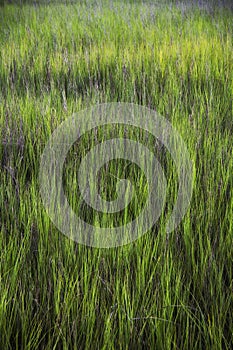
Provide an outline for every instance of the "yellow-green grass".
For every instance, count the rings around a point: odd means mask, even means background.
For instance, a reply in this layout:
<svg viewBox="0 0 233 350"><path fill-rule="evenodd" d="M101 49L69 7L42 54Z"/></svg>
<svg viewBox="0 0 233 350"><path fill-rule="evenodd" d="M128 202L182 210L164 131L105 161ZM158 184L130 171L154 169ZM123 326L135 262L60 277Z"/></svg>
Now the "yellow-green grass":
<svg viewBox="0 0 233 350"><path fill-rule="evenodd" d="M0 349L231 349L233 342L233 295L232 272L233 253L232 144L233 49L232 45L233 21L231 8L211 3L200 8L194 1L190 6L144 2L94 1L73 2L44 5L21 4L21 6L8 4L0 8L0 128L1 133L0 152L1 175L0 208ZM41 154L48 139L57 126L73 113L98 103L118 101L135 103L154 109L169 120L184 139L194 165L195 174L192 201L182 223L168 236L164 229L177 193L177 176L171 156L159 144L157 148L157 155L166 172L168 184L168 201L159 222L145 235L130 245L109 249L90 248L75 243L58 231L44 210L40 196L38 175ZM102 220L104 225L130 221L138 212L147 194L145 178L132 164L127 173L139 194L131 209L116 217L105 216L80 205L75 175L80 159L91 145L107 138L112 131L111 127L86 135L69 152L64 173L64 182L70 203L80 216L94 224ZM102 185L106 195L115 196L115 177L126 175L127 162L121 161L109 165L109 173L102 172ZM152 136L132 128L128 136L152 148L156 141ZM123 135L124 129L120 126L116 133Z"/></svg>

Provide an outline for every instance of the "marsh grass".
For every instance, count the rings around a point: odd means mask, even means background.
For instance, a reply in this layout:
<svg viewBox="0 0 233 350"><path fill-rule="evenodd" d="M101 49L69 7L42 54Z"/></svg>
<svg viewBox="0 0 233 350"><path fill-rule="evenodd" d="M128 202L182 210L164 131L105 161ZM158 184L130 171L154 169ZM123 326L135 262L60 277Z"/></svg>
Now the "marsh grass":
<svg viewBox="0 0 233 350"><path fill-rule="evenodd" d="M228 8L211 4L203 8L193 3L189 6L166 5L137 2L84 1L79 3L59 3L39 6L5 4L0 10L0 162L1 166L0 217L0 349L7 349L189 349L231 349L233 344L232 225L233 202L232 197L232 103L233 83L232 12ZM152 108L172 122L185 141L194 164L195 172L194 192L189 209L179 227L168 236L165 231L165 225L175 201L177 189L177 174L168 152L152 136L133 128L128 131L128 136L154 149L164 169L168 183L168 200L157 225L137 241L129 245L112 249L98 249L79 245L61 234L52 223L44 210L39 193L38 174L41 154L51 134L60 123L73 113L98 103L116 101L131 102ZM114 131L107 127L89 133L74 145L67 156L63 177L66 193L74 210L92 223L108 225L129 222L140 211L147 194L145 177L138 168L123 160L111 162L100 172L99 186L103 196L114 199L116 195L116 178L127 176L135 186L138 196L126 210L117 217L101 215L82 204L77 192L76 172L81 158L90 147L114 134L124 135L121 127Z"/></svg>

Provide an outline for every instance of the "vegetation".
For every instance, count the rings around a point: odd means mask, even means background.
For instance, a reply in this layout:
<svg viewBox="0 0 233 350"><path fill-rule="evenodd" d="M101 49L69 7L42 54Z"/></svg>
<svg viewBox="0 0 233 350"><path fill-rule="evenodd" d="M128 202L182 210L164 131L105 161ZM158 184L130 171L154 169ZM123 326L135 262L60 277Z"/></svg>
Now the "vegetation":
<svg viewBox="0 0 233 350"><path fill-rule="evenodd" d="M232 146L233 44L232 8L225 3L158 3L135 1L90 1L51 2L47 5L38 1L5 5L0 8L0 161L1 167L0 224L0 349L7 349L231 349L233 344L233 247L232 243L233 201L233 150ZM189 209L178 228L168 236L164 230L177 189L177 176L170 154L160 145L156 148L160 162L166 173L170 198L157 224L137 241L122 247L107 249L99 249L78 244L60 233L46 213L40 197L38 175L41 155L47 140L59 124L73 113L100 103L119 101L136 103L155 110L169 120L185 141L195 168L194 190ZM75 175L80 159L91 146L107 138L108 132L124 133L121 125L116 131L102 128L97 136L94 130L77 142L68 154L64 171L64 185L70 202L77 213L91 223L103 220L105 226L111 225L114 218L100 215L86 206L80 206L80 196L76 195ZM145 177L137 167L121 159L110 164L101 174L103 192L112 199L115 195L116 177L128 177L135 186L136 191L142 191L129 210L116 217L116 221L128 222L136 215L147 194ZM132 128L127 134L151 148L156 141L152 136Z"/></svg>

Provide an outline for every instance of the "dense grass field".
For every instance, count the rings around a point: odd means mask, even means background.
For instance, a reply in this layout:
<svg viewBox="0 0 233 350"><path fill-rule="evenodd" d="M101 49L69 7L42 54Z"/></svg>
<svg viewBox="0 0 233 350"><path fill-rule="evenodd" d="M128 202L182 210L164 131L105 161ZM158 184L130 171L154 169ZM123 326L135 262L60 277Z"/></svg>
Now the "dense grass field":
<svg viewBox="0 0 233 350"><path fill-rule="evenodd" d="M233 156L232 138L233 128L233 15L231 2L194 2L113 1L88 0L56 2L22 1L15 4L2 1L0 8L0 260L0 350L65 349L231 349L233 345ZM194 166L193 195L187 212L179 226L170 234L166 234L165 227L177 194L177 173L168 151L151 135L137 128L127 129L127 137L137 140L155 151L167 178L167 200L162 215L152 229L133 243L115 248L104 249L85 246L71 240L59 231L46 213L39 191L39 165L44 148L53 131L72 114L97 104L108 102L128 102L147 107L165 117L180 134L185 142ZM137 166L123 159L110 162L100 173L100 186L103 196L110 199L116 197L116 178L129 178L137 194L131 205L117 215L103 215L84 204L77 190L76 173L81 159L92 146L116 135L125 136L124 126L116 125L93 130L76 142L67 156L63 176L64 186L69 202L78 215L93 225L109 227L130 222L141 210L148 194L145 176Z"/></svg>

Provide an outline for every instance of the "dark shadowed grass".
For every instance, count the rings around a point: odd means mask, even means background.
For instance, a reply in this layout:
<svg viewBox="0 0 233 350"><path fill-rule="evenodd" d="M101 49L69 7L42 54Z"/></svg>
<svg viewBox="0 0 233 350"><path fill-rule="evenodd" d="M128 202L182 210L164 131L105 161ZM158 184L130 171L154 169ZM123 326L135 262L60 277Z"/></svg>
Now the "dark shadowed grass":
<svg viewBox="0 0 233 350"><path fill-rule="evenodd" d="M9 349L231 349L233 344L232 329L233 290L232 279L233 254L232 247L232 187L232 100L233 86L232 11L223 6L200 4L191 6L134 2L84 1L80 3L39 6L23 6L6 5L0 9L0 162L1 166L0 217L0 348ZM94 104L113 101L130 102L153 108L170 121L184 139L194 164L195 172L194 190L190 207L178 228L168 236L164 229L175 200L178 186L176 169L169 153L152 136L137 129L124 130L120 127L114 131L108 127L92 131L74 145L67 156L63 177L65 190L73 209L89 222L107 226L131 221L143 206L147 193L145 177L136 166L121 160L109 163L101 171L99 181L100 193L107 198L116 198L116 179L120 177L131 179L138 196L127 209L117 216L101 215L80 202L76 174L80 160L91 146L113 135L127 135L153 149L164 170L168 183L167 203L157 224L140 239L129 245L112 249L98 249L79 245L60 233L46 214L40 198L38 177L40 158L46 143L57 126L70 115Z"/></svg>

